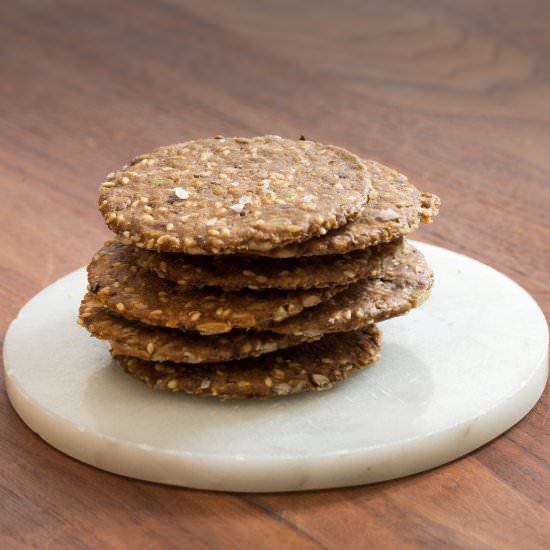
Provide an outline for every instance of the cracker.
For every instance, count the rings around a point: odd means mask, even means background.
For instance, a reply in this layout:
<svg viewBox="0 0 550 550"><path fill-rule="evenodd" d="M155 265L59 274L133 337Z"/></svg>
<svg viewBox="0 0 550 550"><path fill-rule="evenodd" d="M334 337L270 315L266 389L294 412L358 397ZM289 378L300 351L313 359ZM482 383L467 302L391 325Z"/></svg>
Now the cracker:
<svg viewBox="0 0 550 550"><path fill-rule="evenodd" d="M205 257L180 254L157 253L136 249L136 261L143 268L155 272L159 277L176 282L183 288L201 288L207 286L216 286L228 291L244 289L304 289L348 285L366 277L374 276L380 272L382 263L400 244L396 241L345 254L282 259L218 256Z"/></svg>
<svg viewBox="0 0 550 550"><path fill-rule="evenodd" d="M381 333L374 325L362 331L351 332L343 335L329 335L316 342L302 345L261 357L230 362L194 366L167 362L153 362L125 356L114 357L124 370L136 378L147 383L151 388L207 396L213 396L223 399L241 399L258 398L263 399L307 392L328 390L354 372L363 368L380 358Z"/></svg>
<svg viewBox="0 0 550 550"><path fill-rule="evenodd" d="M433 273L422 254L410 243L405 242L392 256L388 256L381 272L376 277L356 283L327 302L280 323L269 323L263 328L281 334L313 337L325 334L358 330L372 323L381 321L404 314L423 303L428 298L433 282Z"/></svg>
<svg viewBox="0 0 550 550"><path fill-rule="evenodd" d="M154 274L135 266L134 248L111 240L95 255L88 267L89 288L105 306L130 320L137 320L147 324L197 331L205 335L226 333L233 329L249 328L272 321L279 321L301 312L304 308L313 307L342 291L344 287L293 291L269 290L261 293L247 290L227 293L219 289L197 290L186 290L171 282L161 279Z"/></svg>
<svg viewBox="0 0 550 550"><path fill-rule="evenodd" d="M284 258L347 253L354 250L363 249L381 243L392 241L417 229L421 223L430 224L439 211L440 199L435 195L421 192L409 182L406 176L375 161L364 161L371 175L374 191L368 204L354 221L321 237L313 238L304 242L272 249L268 251L249 251L250 254L279 258Z"/></svg>
<svg viewBox="0 0 550 550"><path fill-rule="evenodd" d="M189 363L200 363L228 361L249 357L254 357L320 338L321 336L310 337L275 334L271 332L233 332L229 335L199 336L195 333L185 332L175 329L156 327L125 319L105 307L92 293L88 292L82 300L79 322L95 337L109 341L113 354L131 356L153 361L167 361Z"/></svg>
<svg viewBox="0 0 550 550"><path fill-rule="evenodd" d="M369 172L359 157L343 149L310 141L294 141L275 136L262 136L251 138L217 138L198 140L159 148L151 153L138 156L130 165L110 175L100 188L99 208L109 228L135 243L137 247L160 251L194 254L220 254L270 250L274 247L302 241L339 227L356 217L367 202L371 186Z"/></svg>

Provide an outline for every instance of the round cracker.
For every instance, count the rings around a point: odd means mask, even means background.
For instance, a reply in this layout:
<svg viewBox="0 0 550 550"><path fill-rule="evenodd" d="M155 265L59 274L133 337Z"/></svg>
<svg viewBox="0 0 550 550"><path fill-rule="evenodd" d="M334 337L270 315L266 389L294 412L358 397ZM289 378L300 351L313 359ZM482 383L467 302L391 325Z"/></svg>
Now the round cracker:
<svg viewBox="0 0 550 550"><path fill-rule="evenodd" d="M307 392L328 390L354 372L374 362L380 357L381 332L374 325L362 331L352 332L341 335L329 335L314 343L305 344L265 356L237 361L196 366L165 362L160 363L124 356L114 356L124 370L136 378L147 383L151 388L207 396L213 396L223 399L241 399L258 398L263 399Z"/></svg>
<svg viewBox="0 0 550 550"><path fill-rule="evenodd" d="M382 270L376 277L356 283L327 302L280 323L269 323L263 328L281 334L314 337L329 333L338 333L357 330L371 324L404 314L423 303L428 297L433 284L433 273L422 254L411 243L403 242L392 255L385 258Z"/></svg>
<svg viewBox="0 0 550 550"><path fill-rule="evenodd" d="M370 173L374 190L368 204L354 221L321 237L313 238L307 241L265 251L250 251L249 254L280 258L348 253L354 250L363 249L382 243L392 241L408 234L418 228L421 223L430 224L439 211L440 199L435 195L421 192L402 174L375 161L364 161Z"/></svg>
<svg viewBox="0 0 550 550"><path fill-rule="evenodd" d="M294 141L275 136L261 136L252 138L215 138L192 141L159 148L151 153L138 156L130 165L112 174L100 189L99 208L109 228L118 234L132 240L137 246L152 250L193 254L222 254L258 250L266 251L274 247L305 240L341 226L357 216L367 202L371 186L369 173L360 158L344 149L311 141Z"/></svg>
<svg viewBox="0 0 550 550"><path fill-rule="evenodd" d="M398 244L394 242L339 255L281 259L262 259L246 257L214 256L206 257L177 254L157 253L136 249L136 262L143 268L155 272L159 277L176 282L183 288L202 288L206 286L216 286L228 291L245 289L284 289L288 290L345 286L364 278L374 276L380 272L382 263Z"/></svg>
<svg viewBox="0 0 550 550"><path fill-rule="evenodd" d="M256 357L263 354L290 347L308 341L319 339L321 335L313 337L275 334L271 332L245 332L233 333L229 336L198 336L194 333L185 332L175 329L156 327L125 319L105 307L92 293L88 292L83 299L80 308L79 324L83 326L95 337L109 341L113 354L131 356L153 361L171 361L177 363L202 363L237 360L246 357Z"/></svg>
<svg viewBox="0 0 550 550"><path fill-rule="evenodd" d="M197 331L205 335L226 333L235 328L246 329L272 321L279 321L299 313L305 308L315 306L342 291L344 287L334 287L322 289L290 291L270 290L260 293L247 290L227 293L219 289L197 290L186 290L171 282L161 279L154 274L137 266L135 261L134 248L111 240L95 255L88 267L89 288L105 306L130 320L137 320L147 324Z"/></svg>

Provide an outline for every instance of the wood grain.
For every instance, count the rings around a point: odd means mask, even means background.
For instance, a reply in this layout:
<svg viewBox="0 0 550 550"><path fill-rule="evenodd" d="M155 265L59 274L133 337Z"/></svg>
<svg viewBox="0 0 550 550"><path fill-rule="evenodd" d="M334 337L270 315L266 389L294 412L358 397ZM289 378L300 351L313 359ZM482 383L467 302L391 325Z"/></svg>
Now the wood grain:
<svg viewBox="0 0 550 550"><path fill-rule="evenodd" d="M97 186L107 173L138 153L160 145L213 134L277 134L308 137L341 145L402 170L421 188L440 194L444 205L437 224L423 229L418 238L469 254L508 274L534 295L548 315L550 311L550 56L550 3L540 1L426 0L315 2L233 0L83 1L27 0L0 4L0 305L0 334L27 299L50 282L86 262L109 234L96 211ZM550 537L549 474L549 392L527 417L505 435L463 459L433 471L392 482L351 489L280 495L219 494L165 487L114 476L83 465L55 451L26 428L0 392L0 544L2 548L232 548L545 548Z"/></svg>

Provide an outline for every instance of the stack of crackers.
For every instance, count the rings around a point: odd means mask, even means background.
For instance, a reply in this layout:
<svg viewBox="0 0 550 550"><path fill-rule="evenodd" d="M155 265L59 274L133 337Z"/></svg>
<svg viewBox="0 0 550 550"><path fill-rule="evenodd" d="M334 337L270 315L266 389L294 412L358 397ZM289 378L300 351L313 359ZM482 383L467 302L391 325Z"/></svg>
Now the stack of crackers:
<svg viewBox="0 0 550 550"><path fill-rule="evenodd" d="M422 223L429 223L438 212L439 198L417 190L404 175L373 161L365 161L345 149L302 139L294 141L271 135L251 138L211 138L164 147L138 157L122 169L110 174L100 190L99 209L110 229L118 236L99 249L88 267L89 287L80 307L80 323L95 337L108 340L115 360L133 376L155 388L226 399L267 398L327 389L380 358L381 334L375 323L405 313L428 298L434 275L420 252L403 238Z"/></svg>

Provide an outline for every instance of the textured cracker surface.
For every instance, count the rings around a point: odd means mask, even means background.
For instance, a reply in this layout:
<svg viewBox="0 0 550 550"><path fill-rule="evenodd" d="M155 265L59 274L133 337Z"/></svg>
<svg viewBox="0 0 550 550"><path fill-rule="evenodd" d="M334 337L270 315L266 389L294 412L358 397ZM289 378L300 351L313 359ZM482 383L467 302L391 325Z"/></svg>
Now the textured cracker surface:
<svg viewBox="0 0 550 550"><path fill-rule="evenodd" d="M181 289L177 284L162 279L135 264L134 248L114 241L106 243L93 258L88 267L89 288L104 305L128 319L140 321L147 324L198 331L202 334L219 334L227 332L234 328L251 328L272 321L279 321L299 313L305 308L314 306L342 291L344 287L334 287L322 289L288 291L272 290L261 292L246 290L228 293L218 289L189 290Z"/></svg>
<svg viewBox="0 0 550 550"><path fill-rule="evenodd" d="M153 361L168 361L190 363L202 363L218 361L227 361L256 356L320 338L320 335L312 338L308 337L276 334L269 332L233 332L229 335L219 335L203 336L196 333L148 325L126 319L106 308L92 293L88 292L83 299L80 309L80 323L95 337L109 341L113 354L131 356Z"/></svg>
<svg viewBox="0 0 550 550"><path fill-rule="evenodd" d="M284 258L347 253L354 250L363 249L381 243L391 241L408 234L418 228L421 223L431 223L439 211L440 199L435 195L421 192L402 174L375 161L364 161L369 171L374 191L368 204L354 221L321 237L313 238L304 242L277 248L267 251L250 251L250 254L269 256L275 258Z"/></svg>
<svg viewBox="0 0 550 550"><path fill-rule="evenodd" d="M216 138L192 141L159 148L151 153L138 156L130 165L110 175L100 189L99 208L109 228L139 246L150 250L196 254L221 254L263 250L305 240L341 226L356 217L367 202L371 189L370 174L359 157L343 149L310 141L294 141L275 136L261 136L252 138Z"/></svg>
<svg viewBox="0 0 550 550"><path fill-rule="evenodd" d="M354 372L363 368L380 358L381 333L374 325L364 330L335 335L329 335L316 342L298 346L257 358L230 362L194 366L167 362L153 362L125 356L114 357L126 372L156 389L229 399L271 398L307 392L328 390Z"/></svg>
<svg viewBox="0 0 550 550"><path fill-rule="evenodd" d="M360 329L371 323L381 321L404 314L423 303L428 298L433 282L433 273L422 254L413 246L405 241L391 256L387 256L381 271L376 277L357 282L327 302L280 323L269 324L266 328L280 334L309 336L313 337L328 333L344 332Z"/></svg>
<svg viewBox="0 0 550 550"><path fill-rule="evenodd" d="M378 274L385 257L392 254L397 245L395 241L345 254L282 259L223 256L206 257L181 254L162 254L136 249L136 259L138 264L145 269L153 271L160 277L176 282L183 288L201 288L205 286L217 286L229 291L246 288L253 289L302 289L349 285L361 279Z"/></svg>

